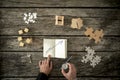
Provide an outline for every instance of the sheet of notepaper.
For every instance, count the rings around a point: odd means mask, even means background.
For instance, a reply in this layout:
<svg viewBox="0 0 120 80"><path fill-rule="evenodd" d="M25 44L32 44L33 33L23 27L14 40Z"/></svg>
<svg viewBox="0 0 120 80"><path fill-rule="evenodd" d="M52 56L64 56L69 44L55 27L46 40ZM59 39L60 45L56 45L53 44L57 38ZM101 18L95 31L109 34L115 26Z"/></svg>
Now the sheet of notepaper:
<svg viewBox="0 0 120 80"><path fill-rule="evenodd" d="M44 42L43 47L44 45L43 51L43 55L44 57L48 57L48 55L51 55L51 57L55 57L55 50L54 46L55 44L55 40L53 39L44 39Z"/></svg>
<svg viewBox="0 0 120 80"><path fill-rule="evenodd" d="M55 57L58 58L66 58L67 56L67 40L65 39L59 39L55 41L56 46L55 49Z"/></svg>

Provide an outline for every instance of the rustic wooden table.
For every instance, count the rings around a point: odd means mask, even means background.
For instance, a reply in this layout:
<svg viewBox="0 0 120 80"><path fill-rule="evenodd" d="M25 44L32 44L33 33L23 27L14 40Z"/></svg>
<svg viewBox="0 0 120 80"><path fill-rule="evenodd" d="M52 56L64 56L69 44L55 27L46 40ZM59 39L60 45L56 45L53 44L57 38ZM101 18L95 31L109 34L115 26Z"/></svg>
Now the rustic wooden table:
<svg viewBox="0 0 120 80"><path fill-rule="evenodd" d="M38 61L44 57L42 57L43 49L43 39L46 38L63 38L68 39L68 56L73 56L71 62L74 63L77 69L77 76L79 80L120 80L120 25L120 1L118 0L45 0L0 0L0 78L3 80L35 80L39 70L38 67ZM94 68L92 68L89 64L85 64L81 62L81 57L86 53L85 51L85 47L87 46L91 46L96 51L97 55L101 56L102 57L102 61ZM84 34L85 28L90 26L94 28L95 29L103 29L105 34L102 40L99 44L95 44L93 40L88 40L88 39ZM23 35L23 37L32 37L34 42L30 45L26 45L25 47L20 47L19 48L17 39L18 35L18 30L27 27L31 30L30 31L29 33ZM54 64L54 68L51 74L50 80L55 80L66 80L65 79L62 75L59 69L60 69L61 64L65 61L62 59L52 59ZM26 12L36 12L38 13L36 22L35 23L27 24L23 21L23 14ZM84 26L79 30L70 28L72 18L78 18L78 17L82 18L84 22ZM60 27L61 26L55 26L55 15L61 15L65 16L65 25ZM32 63L29 63L26 59L24 62L22 57L24 57L28 54L32 54Z"/></svg>

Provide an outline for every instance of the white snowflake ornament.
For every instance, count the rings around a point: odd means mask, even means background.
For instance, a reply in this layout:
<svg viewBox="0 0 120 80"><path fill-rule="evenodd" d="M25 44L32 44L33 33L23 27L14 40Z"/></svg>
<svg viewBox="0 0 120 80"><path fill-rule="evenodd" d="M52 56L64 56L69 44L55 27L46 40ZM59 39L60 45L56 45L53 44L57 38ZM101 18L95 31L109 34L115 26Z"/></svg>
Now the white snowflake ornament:
<svg viewBox="0 0 120 80"><path fill-rule="evenodd" d="M83 55L81 62L86 63L90 62L90 64L93 68L101 61L101 57L96 55L94 54L96 54L94 50L89 47L86 47L85 51L87 51L87 53L84 57Z"/></svg>

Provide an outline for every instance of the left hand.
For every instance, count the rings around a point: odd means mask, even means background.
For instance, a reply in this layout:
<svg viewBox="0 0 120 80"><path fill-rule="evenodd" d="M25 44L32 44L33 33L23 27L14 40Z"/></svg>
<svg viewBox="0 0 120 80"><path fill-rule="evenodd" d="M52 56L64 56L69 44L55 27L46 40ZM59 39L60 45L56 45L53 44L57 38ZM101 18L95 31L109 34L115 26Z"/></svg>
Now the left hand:
<svg viewBox="0 0 120 80"><path fill-rule="evenodd" d="M41 61L39 61L40 72L42 72L48 76L52 69L52 61L50 61L50 56L49 54L48 58Z"/></svg>

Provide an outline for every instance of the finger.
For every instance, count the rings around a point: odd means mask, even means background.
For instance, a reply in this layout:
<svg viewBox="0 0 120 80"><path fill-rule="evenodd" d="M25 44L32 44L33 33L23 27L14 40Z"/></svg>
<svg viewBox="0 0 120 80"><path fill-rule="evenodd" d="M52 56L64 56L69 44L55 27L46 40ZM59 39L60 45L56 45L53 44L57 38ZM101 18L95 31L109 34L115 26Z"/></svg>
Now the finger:
<svg viewBox="0 0 120 80"><path fill-rule="evenodd" d="M44 64L47 64L47 59L44 59Z"/></svg>
<svg viewBox="0 0 120 80"><path fill-rule="evenodd" d="M76 69L74 65L75 64L71 64L71 67L73 71L76 71Z"/></svg>
<svg viewBox="0 0 120 80"><path fill-rule="evenodd" d="M42 64L45 64L44 60L42 60Z"/></svg>
<svg viewBox="0 0 120 80"><path fill-rule="evenodd" d="M39 66L41 66L42 62L40 60L39 62Z"/></svg>
<svg viewBox="0 0 120 80"><path fill-rule="evenodd" d="M61 71L64 76L66 76L66 73L63 68L62 71Z"/></svg>
<svg viewBox="0 0 120 80"><path fill-rule="evenodd" d="M52 69L53 65L52 64L52 60L50 63L50 69Z"/></svg>
<svg viewBox="0 0 120 80"><path fill-rule="evenodd" d="M70 64L69 71L72 72L76 73L76 69L74 65L75 64L68 63Z"/></svg>
<svg viewBox="0 0 120 80"><path fill-rule="evenodd" d="M48 55L47 60L48 65L50 61L50 55Z"/></svg>
<svg viewBox="0 0 120 80"><path fill-rule="evenodd" d="M72 67L70 63L67 63L67 64L69 67L69 71L73 70L72 69Z"/></svg>
<svg viewBox="0 0 120 80"><path fill-rule="evenodd" d="M48 55L47 60L50 60L51 55Z"/></svg>
<svg viewBox="0 0 120 80"><path fill-rule="evenodd" d="M71 68L74 69L74 65L72 64L71 63Z"/></svg>

